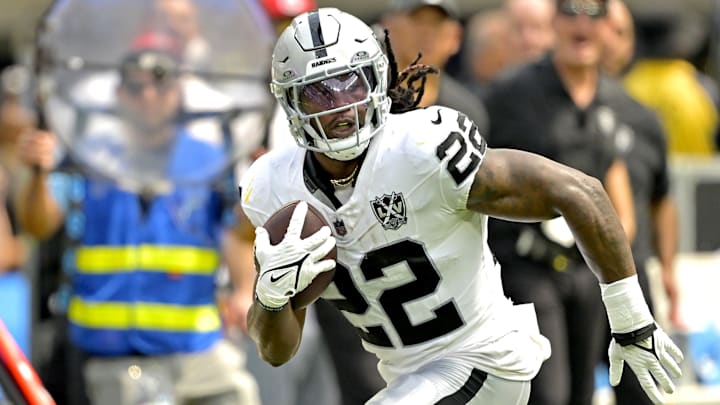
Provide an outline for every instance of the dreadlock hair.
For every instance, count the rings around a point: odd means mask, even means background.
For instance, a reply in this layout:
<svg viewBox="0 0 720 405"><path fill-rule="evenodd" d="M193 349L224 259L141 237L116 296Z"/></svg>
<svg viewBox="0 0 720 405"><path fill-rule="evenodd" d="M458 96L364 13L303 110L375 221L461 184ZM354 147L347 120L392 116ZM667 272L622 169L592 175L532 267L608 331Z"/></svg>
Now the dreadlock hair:
<svg viewBox="0 0 720 405"><path fill-rule="evenodd" d="M398 74L397 62L390 41L388 29L384 29L384 42L389 62L389 76L388 95L392 101L390 113L400 113L416 109L422 99L424 92L428 74L437 74L438 70L432 66L418 63L423 54L419 53L416 59L406 68Z"/></svg>

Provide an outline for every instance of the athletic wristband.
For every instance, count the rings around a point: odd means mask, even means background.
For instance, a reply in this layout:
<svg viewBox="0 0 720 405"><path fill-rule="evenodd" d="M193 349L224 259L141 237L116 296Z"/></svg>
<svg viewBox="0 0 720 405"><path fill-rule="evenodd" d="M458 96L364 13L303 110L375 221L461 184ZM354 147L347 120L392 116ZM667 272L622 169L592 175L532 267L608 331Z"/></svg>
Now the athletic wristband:
<svg viewBox="0 0 720 405"><path fill-rule="evenodd" d="M636 275L629 277L607 284L602 283L600 284L603 301L605 305L612 333L617 334L625 334L632 333L648 326L654 324L654 320L646 303Z"/></svg>
<svg viewBox="0 0 720 405"><path fill-rule="evenodd" d="M612 333L612 336L619 345L623 346L627 346L641 341L651 336L657 328L656 324L654 323L649 325L632 332L626 333Z"/></svg>
<svg viewBox="0 0 720 405"><path fill-rule="evenodd" d="M255 302L264 310L270 312L280 312L287 306L289 301L279 307L271 307L264 304L262 302L256 294L255 297Z"/></svg>

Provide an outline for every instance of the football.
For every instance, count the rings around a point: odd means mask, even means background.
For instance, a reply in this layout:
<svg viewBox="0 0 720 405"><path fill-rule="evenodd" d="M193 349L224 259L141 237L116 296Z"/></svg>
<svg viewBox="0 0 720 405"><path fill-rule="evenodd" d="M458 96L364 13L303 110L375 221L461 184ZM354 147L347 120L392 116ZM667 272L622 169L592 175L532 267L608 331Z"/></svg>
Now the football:
<svg viewBox="0 0 720 405"><path fill-rule="evenodd" d="M304 308L316 301L323 292L332 281L335 273L335 269L319 274L307 288L297 293L291 300L291 304L294 309L299 309ZM295 201L287 204L278 210L267 220L263 226L268 232L271 245L276 245L281 242L285 235L290 219L295 208L299 201ZM324 226L329 226L319 211L310 204L308 204L308 210L301 233L302 238L309 237ZM335 247L324 259L337 259L337 251Z"/></svg>

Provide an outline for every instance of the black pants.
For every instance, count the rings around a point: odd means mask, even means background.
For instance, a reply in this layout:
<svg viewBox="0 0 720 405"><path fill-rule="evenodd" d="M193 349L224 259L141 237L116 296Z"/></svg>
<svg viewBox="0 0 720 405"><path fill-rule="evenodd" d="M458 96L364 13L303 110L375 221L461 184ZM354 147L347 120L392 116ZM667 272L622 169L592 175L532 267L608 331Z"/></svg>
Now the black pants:
<svg viewBox="0 0 720 405"><path fill-rule="evenodd" d="M68 330L69 326L66 317L57 317L47 321L56 328L49 357L36 366L38 374L50 394L58 405L89 405L89 400L85 392L85 385L83 373L83 368L88 356L74 346L69 339Z"/></svg>
<svg viewBox="0 0 720 405"><path fill-rule="evenodd" d="M623 369L623 374L619 384L614 389L616 405L652 405L652 402L644 392L637 379L626 362ZM649 282L644 266L636 265L639 283L646 301L650 307L653 312ZM605 322L606 338L604 348L607 348L611 339L610 334L609 325ZM607 355L607 349L601 353L602 364L608 365L609 361Z"/></svg>
<svg viewBox="0 0 720 405"><path fill-rule="evenodd" d="M529 261L520 260L516 262L503 264L502 276L505 293L516 303L534 303L538 318L540 332L551 341L552 356L545 361L538 374L532 382L529 405L591 405L594 391L594 370L600 354L599 348L606 338L602 324L605 318L597 277L584 265L579 265L568 268L565 272L557 272Z"/></svg>

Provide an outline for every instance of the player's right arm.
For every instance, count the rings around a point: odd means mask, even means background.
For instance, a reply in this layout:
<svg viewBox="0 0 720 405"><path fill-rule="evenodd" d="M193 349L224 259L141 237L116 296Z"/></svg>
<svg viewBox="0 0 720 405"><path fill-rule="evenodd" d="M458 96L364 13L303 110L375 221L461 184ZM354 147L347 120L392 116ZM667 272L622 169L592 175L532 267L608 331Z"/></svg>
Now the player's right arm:
<svg viewBox="0 0 720 405"><path fill-rule="evenodd" d="M301 238L301 232L308 208L307 203L301 202L294 210L282 241L274 246L270 244L268 232L260 225L265 223L271 215L273 208L281 205L274 196L278 189L265 176L272 172L267 155L257 160L250 168L243 178L241 189L242 210L252 224L256 225L253 249L256 273L254 293L254 300L247 314L248 334L255 341L260 357L273 366L279 366L290 360L295 354L300 344L305 317L305 309L295 310L290 303L290 298L300 291L304 290L320 272L335 268L335 261L322 259L335 247L335 240L331 235L330 229L326 227L306 238Z"/></svg>
<svg viewBox="0 0 720 405"><path fill-rule="evenodd" d="M277 245L271 245L268 232L264 227L257 227L254 248L258 271L255 287L255 300L250 310L249 319L250 336L256 341L261 357L275 367L289 361L297 350L300 343L305 314L304 310L295 311L289 301L294 295L308 287L318 274L334 269L336 264L333 259L323 259L335 246L335 239L326 225L312 235L302 239L301 233L308 209L307 203L302 201L295 207L284 237Z"/></svg>
<svg viewBox="0 0 720 405"><path fill-rule="evenodd" d="M255 291L260 270L260 266L254 253L255 228L251 224L249 219L245 216L242 222L242 236L243 242L242 251L238 253L246 271L254 268L255 275L251 295L253 299L247 313L247 332L256 344L259 355L266 362L274 366L279 366L290 360L297 351L300 343L306 312L306 308L294 310L291 305L286 305L279 311L272 311L265 309L257 299Z"/></svg>
<svg viewBox="0 0 720 405"><path fill-rule="evenodd" d="M255 341L259 355L265 361L275 367L282 365L291 359L296 353L300 343L303 329L306 309L294 310L290 305L286 305L282 310L276 312L265 310L256 300L250 308L248 314L248 329L250 337Z"/></svg>

